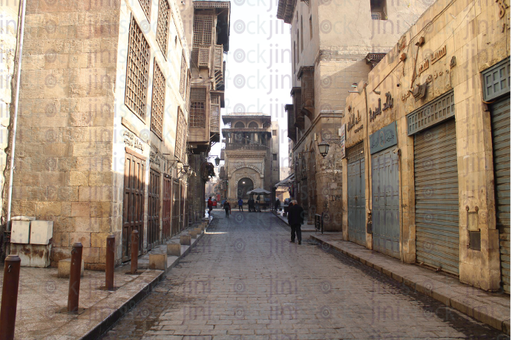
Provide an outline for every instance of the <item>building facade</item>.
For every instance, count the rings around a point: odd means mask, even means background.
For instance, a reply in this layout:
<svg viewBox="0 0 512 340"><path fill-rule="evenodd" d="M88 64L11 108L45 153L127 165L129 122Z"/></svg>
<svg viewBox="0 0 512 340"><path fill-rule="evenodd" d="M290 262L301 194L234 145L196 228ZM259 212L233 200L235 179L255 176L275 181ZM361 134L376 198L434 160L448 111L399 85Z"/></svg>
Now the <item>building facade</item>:
<svg viewBox="0 0 512 340"><path fill-rule="evenodd" d="M393 47L398 39L425 10L429 5L423 1L415 1L413 6L401 1L376 0L335 2L279 0L277 17L291 25L292 75L292 90L293 104L285 106L288 116L288 137L294 141L292 164L296 180L293 192L295 197L307 212L309 222L313 221L315 214L323 214L325 230L340 231L343 219L347 212L343 210L342 198L339 194L342 189L342 162L340 157L329 155L324 159L319 155L316 145L320 139L329 139L333 147L340 151L341 133L340 128L345 106L345 101L353 84L366 77L373 64Z"/></svg>
<svg viewBox="0 0 512 340"><path fill-rule="evenodd" d="M188 118L188 95L189 51L179 7L175 1L159 0L146 1L56 2L34 0L26 2L24 28L17 37L23 41L23 50L16 58L21 65L21 77L17 124L11 124L9 131L12 141L7 149L14 162L12 198L4 189L5 231L10 232L10 216L24 215L53 222L51 262L54 267L60 259L69 258L72 244L82 242L85 267L91 269L104 269L107 235L116 235L116 263L129 260L131 232L136 230L140 233L139 254L143 254L184 228L187 222L185 211L187 176L184 165L188 163L186 145ZM6 170L7 182L11 178Z"/></svg>
<svg viewBox="0 0 512 340"><path fill-rule="evenodd" d="M503 2L457 1L436 1L400 39L394 47L357 85L347 99L340 127L345 137L343 152L330 148L329 153L342 158L342 189L339 193L342 197L344 215L342 227L343 238L409 263L416 263L455 275L464 283L487 290L510 292L510 64L510 12Z"/></svg>
<svg viewBox="0 0 512 340"><path fill-rule="evenodd" d="M273 187L279 180L279 131L277 122L272 122L270 115L258 113L223 114L223 122L229 127L222 129L225 145L223 152L224 166L221 170L222 180L226 181L226 198L234 204L240 197L246 202L249 198L247 192L253 189L262 188L273 193ZM265 196L272 200L274 196Z"/></svg>
<svg viewBox="0 0 512 340"><path fill-rule="evenodd" d="M225 67L224 54L229 51L230 20L230 1L188 1L183 3L181 12L186 23L186 30L187 40L191 42L191 74L189 135L188 139L189 163L195 175L189 178L189 215L191 222L199 221L205 217L205 201L206 197L205 186L206 182L215 175L214 166L208 159L208 155L213 144L220 142L220 124L221 108L224 108L224 94L225 86L224 77Z"/></svg>

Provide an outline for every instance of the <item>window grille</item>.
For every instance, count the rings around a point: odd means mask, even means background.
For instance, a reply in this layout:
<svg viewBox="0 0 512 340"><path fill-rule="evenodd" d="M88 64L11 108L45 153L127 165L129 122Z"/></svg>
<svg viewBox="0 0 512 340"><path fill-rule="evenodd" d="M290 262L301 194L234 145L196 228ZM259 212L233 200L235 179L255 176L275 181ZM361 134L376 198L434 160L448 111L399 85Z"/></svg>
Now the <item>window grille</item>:
<svg viewBox="0 0 512 340"><path fill-rule="evenodd" d="M186 136L186 123L184 115L180 107L178 107L178 116L176 133L175 156L180 160L184 161L184 148Z"/></svg>
<svg viewBox="0 0 512 340"><path fill-rule="evenodd" d="M429 127L437 124L455 115L454 108L454 95L453 91L451 91L430 103L427 104L408 115L407 114L408 134L409 136L414 134Z"/></svg>
<svg viewBox="0 0 512 340"><path fill-rule="evenodd" d="M159 8L157 26L157 41L160 47L165 58L167 56L168 39L170 12L170 8L168 0L159 0Z"/></svg>
<svg viewBox="0 0 512 340"><path fill-rule="evenodd" d="M510 62L509 57L503 61L487 70L483 72L484 88L484 101L490 101L506 93L510 92Z"/></svg>
<svg viewBox="0 0 512 340"><path fill-rule="evenodd" d="M272 130L272 136L277 136L277 130Z"/></svg>
<svg viewBox="0 0 512 340"><path fill-rule="evenodd" d="M142 118L145 118L148 83L149 66L150 56L150 50L149 45L135 19L132 16L130 27L126 78L125 103L133 112Z"/></svg>
<svg viewBox="0 0 512 340"><path fill-rule="evenodd" d="M198 15L194 17L194 46L205 45L212 45L213 27L214 15Z"/></svg>
<svg viewBox="0 0 512 340"><path fill-rule="evenodd" d="M151 0L139 0L141 6L148 20L149 21L150 21L151 13Z"/></svg>
<svg viewBox="0 0 512 340"><path fill-rule="evenodd" d="M162 140L162 133L165 98L166 80L157 63L155 62L154 72L153 79L152 98L151 117L151 130Z"/></svg>
<svg viewBox="0 0 512 340"><path fill-rule="evenodd" d="M205 123L206 123L206 88L192 88L191 91L190 117L190 127L202 128L206 127Z"/></svg>

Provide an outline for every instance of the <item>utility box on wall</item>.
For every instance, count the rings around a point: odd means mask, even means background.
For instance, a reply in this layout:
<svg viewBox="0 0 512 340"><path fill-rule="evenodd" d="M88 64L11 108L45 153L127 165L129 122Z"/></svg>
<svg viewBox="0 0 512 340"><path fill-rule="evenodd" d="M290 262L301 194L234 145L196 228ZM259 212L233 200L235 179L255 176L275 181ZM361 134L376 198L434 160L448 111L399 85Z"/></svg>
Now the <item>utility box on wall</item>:
<svg viewBox="0 0 512 340"><path fill-rule="evenodd" d="M30 240L30 225L31 221L35 220L35 217L17 216L12 218L11 225L11 243L22 244L29 244Z"/></svg>
<svg viewBox="0 0 512 340"><path fill-rule="evenodd" d="M38 267L42 268L50 266L51 244L51 239L53 235L53 221L41 221L31 217L15 217L12 222L11 235L11 254L20 256L21 262L21 266L28 267Z"/></svg>

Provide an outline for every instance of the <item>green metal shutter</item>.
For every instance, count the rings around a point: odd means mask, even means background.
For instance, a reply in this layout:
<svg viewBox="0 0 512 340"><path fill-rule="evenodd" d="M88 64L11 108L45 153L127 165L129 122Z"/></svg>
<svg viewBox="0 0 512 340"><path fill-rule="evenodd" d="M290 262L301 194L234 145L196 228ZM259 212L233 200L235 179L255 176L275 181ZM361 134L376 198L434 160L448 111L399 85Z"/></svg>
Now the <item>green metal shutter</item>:
<svg viewBox="0 0 512 340"><path fill-rule="evenodd" d="M510 98L507 98L492 105L491 109L492 115L493 145L495 183L496 201L495 199L496 211L496 226L499 230L500 236L500 250L501 278L503 289L510 294Z"/></svg>
<svg viewBox="0 0 512 340"><path fill-rule="evenodd" d="M455 122L452 118L445 123L432 127L414 135L416 212L416 257L418 262L455 274L459 274L459 207L457 159Z"/></svg>
<svg viewBox="0 0 512 340"><path fill-rule="evenodd" d="M348 230L349 240L364 246L366 245L366 230L365 207L365 174L364 151L363 143L362 142L347 150L348 162Z"/></svg>
<svg viewBox="0 0 512 340"><path fill-rule="evenodd" d="M400 234L399 207L399 180L398 176L399 170L398 154L394 152L394 148L389 148L372 155L372 213L373 235L373 249L393 257L400 258L399 238Z"/></svg>

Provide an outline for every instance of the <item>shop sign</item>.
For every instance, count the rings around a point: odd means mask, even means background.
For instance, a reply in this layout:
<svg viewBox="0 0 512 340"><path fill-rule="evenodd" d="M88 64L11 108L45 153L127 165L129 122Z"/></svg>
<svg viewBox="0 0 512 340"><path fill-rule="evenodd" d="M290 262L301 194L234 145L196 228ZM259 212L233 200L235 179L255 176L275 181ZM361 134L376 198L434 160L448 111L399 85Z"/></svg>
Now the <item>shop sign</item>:
<svg viewBox="0 0 512 340"><path fill-rule="evenodd" d="M370 135L370 153L373 154L388 148L397 144L396 123L396 121L385 127Z"/></svg>

